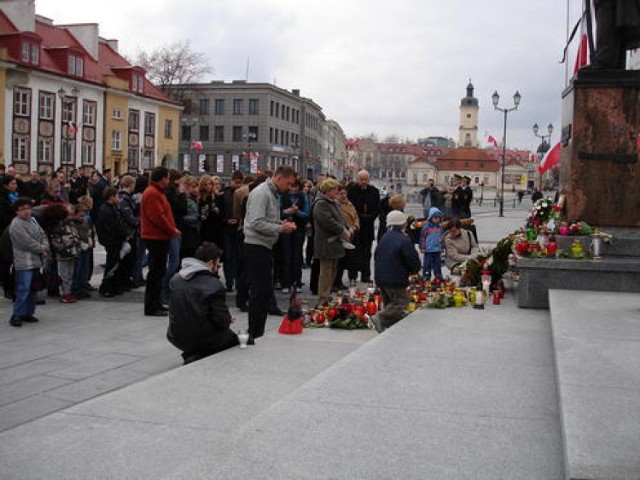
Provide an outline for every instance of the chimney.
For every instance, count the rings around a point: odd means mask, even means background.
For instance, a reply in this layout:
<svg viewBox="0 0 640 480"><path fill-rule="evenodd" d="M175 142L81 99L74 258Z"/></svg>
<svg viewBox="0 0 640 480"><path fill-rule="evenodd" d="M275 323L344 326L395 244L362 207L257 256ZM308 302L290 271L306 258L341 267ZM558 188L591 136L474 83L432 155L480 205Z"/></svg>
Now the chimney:
<svg viewBox="0 0 640 480"><path fill-rule="evenodd" d="M31 32L35 32L35 0L2 0L1 5L1 9L16 27L21 32L27 31Z"/></svg>
<svg viewBox="0 0 640 480"><path fill-rule="evenodd" d="M58 27L67 29L79 42L88 53L96 60L98 60L99 42L98 27L98 23L86 23L84 24L58 25L60 26Z"/></svg>
<svg viewBox="0 0 640 480"><path fill-rule="evenodd" d="M104 39L108 46L117 53L118 53L118 47L119 47L117 39Z"/></svg>
<svg viewBox="0 0 640 480"><path fill-rule="evenodd" d="M292 94L299 97L300 95L300 89L292 89Z"/></svg>

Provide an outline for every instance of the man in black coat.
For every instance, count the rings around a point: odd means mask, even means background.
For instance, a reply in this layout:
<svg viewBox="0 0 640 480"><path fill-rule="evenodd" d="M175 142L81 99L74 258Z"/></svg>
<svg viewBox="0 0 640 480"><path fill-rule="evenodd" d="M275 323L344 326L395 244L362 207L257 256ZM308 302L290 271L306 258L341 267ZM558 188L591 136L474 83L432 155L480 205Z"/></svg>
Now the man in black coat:
<svg viewBox="0 0 640 480"><path fill-rule="evenodd" d="M360 228L357 248L363 257L360 267L361 275L361 281L367 283L371 281L371 265L372 244L375 237L374 223L379 214L380 208L380 194L378 189L374 186L369 184L369 173L365 170L361 170L357 175L358 184L351 186L348 190L348 198L355 207L360 221Z"/></svg>
<svg viewBox="0 0 640 480"><path fill-rule="evenodd" d="M166 337L174 346L183 351L182 355L185 364L192 362L238 345L238 336L229 328L233 320L225 303L226 289L218 277L219 260L222 253L214 243L205 243L196 250L195 258L183 258L181 270L170 280L169 325Z"/></svg>

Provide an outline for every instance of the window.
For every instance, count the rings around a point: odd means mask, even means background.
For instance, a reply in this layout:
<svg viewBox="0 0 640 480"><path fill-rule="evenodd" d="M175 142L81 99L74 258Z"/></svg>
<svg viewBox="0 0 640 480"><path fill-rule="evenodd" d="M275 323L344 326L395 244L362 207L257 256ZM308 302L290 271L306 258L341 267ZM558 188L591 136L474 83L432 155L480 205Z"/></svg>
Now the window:
<svg viewBox="0 0 640 480"><path fill-rule="evenodd" d="M38 162L47 163L53 163L53 138L48 138L40 137L38 140L38 145L37 158Z"/></svg>
<svg viewBox="0 0 640 480"><path fill-rule="evenodd" d="M485 167L485 163L484 162L480 162L480 165L479 163L480 168L484 168Z"/></svg>
<svg viewBox="0 0 640 480"><path fill-rule="evenodd" d="M64 164L71 164L75 163L75 150L74 146L75 146L74 140L66 138L63 138L61 144L62 148L61 157L61 162Z"/></svg>
<svg viewBox="0 0 640 480"><path fill-rule="evenodd" d="M26 43L22 43L21 56L21 60L24 62L29 62L31 57L30 55L31 51L30 44L25 42Z"/></svg>
<svg viewBox="0 0 640 480"><path fill-rule="evenodd" d="M31 91L24 89L16 89L14 93L14 114L20 116L30 116Z"/></svg>
<svg viewBox="0 0 640 480"><path fill-rule="evenodd" d="M83 101L83 126L96 126L96 103L89 101Z"/></svg>
<svg viewBox="0 0 640 480"><path fill-rule="evenodd" d="M249 106L248 104L249 111L249 115L258 115L259 113L259 99L253 98L249 100Z"/></svg>
<svg viewBox="0 0 640 480"><path fill-rule="evenodd" d="M270 127L269 130L269 143L273 143L273 136L274 134L273 127Z"/></svg>
<svg viewBox="0 0 640 480"><path fill-rule="evenodd" d="M191 126L189 125L182 125L182 141L191 141Z"/></svg>
<svg viewBox="0 0 640 480"><path fill-rule="evenodd" d="M274 102L272 99L270 102L270 116L273 117L274 115Z"/></svg>
<svg viewBox="0 0 640 480"><path fill-rule="evenodd" d="M54 94L50 93L40 92L39 105L39 115L40 119L47 120L53 120L54 97L55 98Z"/></svg>
<svg viewBox="0 0 640 480"><path fill-rule="evenodd" d="M249 126L248 129L248 134L251 141L256 142L258 141L258 126Z"/></svg>
<svg viewBox="0 0 640 480"><path fill-rule="evenodd" d="M39 64L39 52L40 48L39 45L31 45L31 63L34 64Z"/></svg>
<svg viewBox="0 0 640 480"><path fill-rule="evenodd" d="M164 137L167 138L172 138L173 136L172 130L173 126L173 124L172 120L168 119L165 120Z"/></svg>
<svg viewBox="0 0 640 480"><path fill-rule="evenodd" d="M225 113L225 100L223 99L216 99L215 102L215 114L218 115L224 115Z"/></svg>
<svg viewBox="0 0 640 480"><path fill-rule="evenodd" d="M62 119L63 123L67 123L75 121L75 100L68 100L64 99L62 102Z"/></svg>
<svg viewBox="0 0 640 480"><path fill-rule="evenodd" d="M117 130L113 130L112 133L112 139L111 146L112 150L120 151L122 148L121 136L121 132Z"/></svg>
<svg viewBox="0 0 640 480"><path fill-rule="evenodd" d="M280 107L279 109L279 104L277 101L275 104L275 117L277 118L279 117L279 113Z"/></svg>
<svg viewBox="0 0 640 480"><path fill-rule="evenodd" d="M209 99L200 99L199 101L199 105L200 115L209 115Z"/></svg>
<svg viewBox="0 0 640 480"><path fill-rule="evenodd" d="M114 108L112 112L112 117L115 119L121 119L122 117L122 113L121 109L117 108Z"/></svg>
<svg viewBox="0 0 640 480"><path fill-rule="evenodd" d="M290 108L288 105L286 108L286 121L289 121L290 119Z"/></svg>
<svg viewBox="0 0 640 480"><path fill-rule="evenodd" d="M233 102L233 114L236 115L242 115L243 103L243 99L234 99Z"/></svg>
<svg viewBox="0 0 640 480"><path fill-rule="evenodd" d="M83 142L82 147L81 160L83 165L93 165L95 162L95 144L92 142Z"/></svg>
<svg viewBox="0 0 640 480"><path fill-rule="evenodd" d="M145 135L149 135L151 136L155 135L155 115L149 112L145 113L145 120L144 131Z"/></svg>
<svg viewBox="0 0 640 480"><path fill-rule="evenodd" d="M207 125L201 125L199 128L199 140L202 141L209 141L209 126Z"/></svg>
<svg viewBox="0 0 640 480"><path fill-rule="evenodd" d="M128 127L129 131L135 132L139 131L140 115L138 110L130 110L129 113L129 123Z"/></svg>
<svg viewBox="0 0 640 480"><path fill-rule="evenodd" d="M68 55L68 74L73 75L80 77L84 76L83 75L83 58L78 56L72 55Z"/></svg>
<svg viewBox="0 0 640 480"><path fill-rule="evenodd" d="M242 140L242 133L243 127L241 126L233 126L232 135L232 141L235 142L241 142Z"/></svg>
<svg viewBox="0 0 640 480"><path fill-rule="evenodd" d="M224 126L214 126L214 142L224 142Z"/></svg>
<svg viewBox="0 0 640 480"><path fill-rule="evenodd" d="M131 89L132 91L140 93L144 93L144 78L142 75L138 74L132 74L131 85Z"/></svg>
<svg viewBox="0 0 640 480"><path fill-rule="evenodd" d="M13 160L26 162L29 158L29 137L22 135L15 135L13 138Z"/></svg>
<svg viewBox="0 0 640 480"><path fill-rule="evenodd" d="M128 158L127 156L128 164L128 168L131 170L137 170L138 168L139 153L138 148L129 147L128 152Z"/></svg>

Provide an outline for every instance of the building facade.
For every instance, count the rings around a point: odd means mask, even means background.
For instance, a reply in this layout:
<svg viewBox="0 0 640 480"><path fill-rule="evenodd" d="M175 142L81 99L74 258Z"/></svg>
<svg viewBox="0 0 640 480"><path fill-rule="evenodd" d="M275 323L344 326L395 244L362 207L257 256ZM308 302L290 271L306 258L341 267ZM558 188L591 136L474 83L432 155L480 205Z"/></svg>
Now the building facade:
<svg viewBox="0 0 640 480"><path fill-rule="evenodd" d="M344 162L344 133L336 122L328 123L321 107L310 99L301 96L298 89L289 91L267 83L229 82L216 81L208 83L173 85L167 87L166 92L185 107L181 121L180 157L183 170L228 176L234 169L250 173L274 169L283 164L289 164L305 178L314 178L319 173L339 168L339 161Z"/></svg>
<svg viewBox="0 0 640 480"><path fill-rule="evenodd" d="M92 169L112 168L116 174L150 169L163 162L169 165L175 161L178 146L176 130L181 107L155 88L146 78L143 69L130 65L118 52L117 41L100 38L97 24L55 25L51 19L36 15L33 0L5 0L0 5L0 102L3 111L0 133L0 163L13 164L19 174L34 171L51 171L62 167L68 169L83 166ZM174 130L165 130L168 121Z"/></svg>

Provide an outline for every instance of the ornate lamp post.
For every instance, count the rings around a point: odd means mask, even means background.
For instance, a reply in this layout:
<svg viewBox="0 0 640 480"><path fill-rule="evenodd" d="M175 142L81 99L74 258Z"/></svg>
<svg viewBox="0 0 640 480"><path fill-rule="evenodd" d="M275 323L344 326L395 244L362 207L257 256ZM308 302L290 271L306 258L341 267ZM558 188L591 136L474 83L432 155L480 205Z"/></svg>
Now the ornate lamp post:
<svg viewBox="0 0 640 480"><path fill-rule="evenodd" d="M69 164L73 163L73 159L71 158L72 152L70 140L71 140L71 129L74 128L73 121L74 117L73 112L73 105L79 92L79 88L73 87L71 90L71 97L75 100L69 100L69 96L64 88L60 88L57 93L61 101L61 116L64 140L61 150L61 164Z"/></svg>
<svg viewBox="0 0 640 480"><path fill-rule="evenodd" d="M250 172L251 170L251 162L254 156L253 151L253 143L257 138L257 134L254 132L249 132L243 135L243 137L247 140L248 146L248 153L249 166L248 168ZM256 172L251 172L254 173Z"/></svg>
<svg viewBox="0 0 640 480"><path fill-rule="evenodd" d="M507 120L507 114L512 111L517 110L522 97L517 90L513 97L514 107L508 108L502 108L498 106L500 96L495 90L492 99L494 109L503 112L504 116L503 141L503 150L501 166L502 170L501 177L501 193L499 211L499 216L504 217L504 183L505 177L506 155L506 142Z"/></svg>
<svg viewBox="0 0 640 480"><path fill-rule="evenodd" d="M538 160L541 161L545 153L551 148L550 137L553 132L554 128L552 124L549 124L547 127L548 135L541 134L543 135L538 134L539 126L535 122L532 128L535 136L541 139L541 142L537 150ZM542 175L538 173L539 180L538 183L538 187L542 189ZM548 140L545 142L545 138Z"/></svg>

